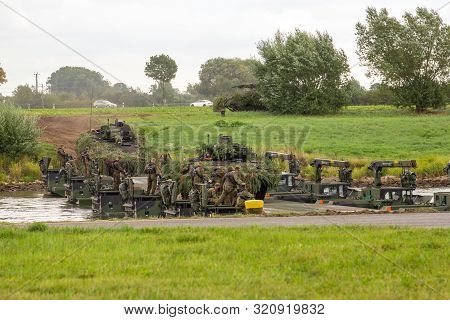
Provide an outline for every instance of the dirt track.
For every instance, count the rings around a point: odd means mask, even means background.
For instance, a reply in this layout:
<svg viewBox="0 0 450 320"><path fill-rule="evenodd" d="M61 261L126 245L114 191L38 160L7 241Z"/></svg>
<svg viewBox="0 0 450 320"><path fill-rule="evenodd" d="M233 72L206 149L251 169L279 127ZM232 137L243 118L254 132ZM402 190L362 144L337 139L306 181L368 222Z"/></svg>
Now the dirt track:
<svg viewBox="0 0 450 320"><path fill-rule="evenodd" d="M75 153L75 142L81 133L89 131L90 127L90 119L89 115L81 115L79 116L44 116L40 117L38 122L40 127L44 129L42 139L44 141L58 146L62 144L67 152L71 153ZM94 129L101 121L100 117L92 116L92 125Z"/></svg>

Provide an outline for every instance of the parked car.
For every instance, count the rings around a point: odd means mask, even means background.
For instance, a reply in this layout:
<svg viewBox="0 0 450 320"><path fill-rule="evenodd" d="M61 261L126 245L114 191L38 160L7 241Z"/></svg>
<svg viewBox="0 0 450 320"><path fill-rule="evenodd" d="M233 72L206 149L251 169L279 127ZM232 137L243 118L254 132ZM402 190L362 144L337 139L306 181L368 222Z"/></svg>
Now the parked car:
<svg viewBox="0 0 450 320"><path fill-rule="evenodd" d="M102 107L108 108L117 107L117 104L111 102L106 100L97 100L93 103L93 107L97 108Z"/></svg>
<svg viewBox="0 0 450 320"><path fill-rule="evenodd" d="M209 100L200 100L196 101L190 104L190 106L212 106L213 104L214 103Z"/></svg>

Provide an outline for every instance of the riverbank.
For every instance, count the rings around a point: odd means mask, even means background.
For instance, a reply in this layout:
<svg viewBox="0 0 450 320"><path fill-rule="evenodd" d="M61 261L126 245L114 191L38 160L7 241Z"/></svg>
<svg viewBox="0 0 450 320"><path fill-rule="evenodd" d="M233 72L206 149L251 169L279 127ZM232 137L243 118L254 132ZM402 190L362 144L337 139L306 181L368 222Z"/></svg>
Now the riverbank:
<svg viewBox="0 0 450 320"><path fill-rule="evenodd" d="M33 182L13 182L9 183L5 182L0 182L0 192L34 191L45 191L45 186L43 182L38 180ZM426 178L417 178L417 188L432 188L449 187L449 178L446 176L440 176L442 177ZM399 177L393 176L382 176L382 182L384 186L395 186L397 187L401 185ZM353 187L365 187L373 185L373 177L364 177L359 179L355 179L352 184ZM336 179L326 178L322 181L336 181Z"/></svg>
<svg viewBox="0 0 450 320"><path fill-rule="evenodd" d="M43 182L38 180L37 181L31 182L10 182L12 183L2 182L0 184L0 192L8 192L29 191L45 191L45 186Z"/></svg>
<svg viewBox="0 0 450 320"><path fill-rule="evenodd" d="M416 184L418 188L435 188L446 187L450 186L450 178L446 176L438 176L440 177L424 178L417 178ZM401 187L401 182L400 177L394 176L384 176L381 178L383 186L397 187ZM374 179L371 177L364 177L362 178L356 179L352 182L352 186L357 187L365 187L372 186Z"/></svg>

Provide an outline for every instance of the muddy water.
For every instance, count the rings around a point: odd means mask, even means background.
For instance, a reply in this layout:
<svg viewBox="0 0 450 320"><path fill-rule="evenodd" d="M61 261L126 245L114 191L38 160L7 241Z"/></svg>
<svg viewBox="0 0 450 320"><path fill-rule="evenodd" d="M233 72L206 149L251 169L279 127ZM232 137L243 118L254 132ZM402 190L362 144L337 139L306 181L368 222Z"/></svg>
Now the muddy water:
<svg viewBox="0 0 450 320"><path fill-rule="evenodd" d="M90 219L92 213L90 208L81 208L75 205L69 204L65 198L59 198L49 197L43 193L35 192L12 192L10 193L0 193L0 222L10 222L14 223L21 222L33 222L80 221Z"/></svg>

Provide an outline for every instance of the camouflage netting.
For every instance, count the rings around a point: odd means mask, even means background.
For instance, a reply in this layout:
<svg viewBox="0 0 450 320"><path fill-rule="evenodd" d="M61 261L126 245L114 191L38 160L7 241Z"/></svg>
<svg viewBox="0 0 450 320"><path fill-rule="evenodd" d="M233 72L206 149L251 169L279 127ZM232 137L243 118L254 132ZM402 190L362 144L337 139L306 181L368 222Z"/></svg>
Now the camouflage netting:
<svg viewBox="0 0 450 320"><path fill-rule="evenodd" d="M230 163L219 166L226 172L229 166L234 167L239 166L242 175L241 179L245 182L249 192L256 194L262 189L266 190L274 188L277 186L282 169L283 164L277 160L271 160L264 159L249 163ZM169 163L161 167L161 173L164 178L175 180L179 182L179 192L186 195L192 187L190 172L190 170L193 166L200 165L204 168L203 174L209 179L211 179L214 168L218 168L211 162L203 161L192 163L185 161L173 160Z"/></svg>
<svg viewBox="0 0 450 320"><path fill-rule="evenodd" d="M226 109L233 111L261 111L266 110L266 108L261 101L261 97L256 90L243 90L230 95L215 97L213 104L213 111L220 112Z"/></svg>
<svg viewBox="0 0 450 320"><path fill-rule="evenodd" d="M124 150L114 143L108 143L95 140L91 134L87 133L80 135L76 142L77 160L78 168L82 168L81 154L86 147L89 147L89 153L91 158L98 161L100 172L107 174L107 171L105 161L120 158L120 161L126 171L130 174L134 175L138 173L139 163L138 154L135 152L131 152Z"/></svg>
<svg viewBox="0 0 450 320"><path fill-rule="evenodd" d="M244 174L244 181L248 187L249 191L254 194L258 193L262 188L266 188L268 190L275 188L278 184L282 170L282 165L279 161L275 160L268 160L266 159L261 161L256 165L247 165L243 166L242 171Z"/></svg>
<svg viewBox="0 0 450 320"><path fill-rule="evenodd" d="M219 143L221 144L203 144L196 149L197 154L201 157L208 153L211 156L213 160L218 161L226 161L238 159L250 159L253 154L251 148L240 145L235 143L231 144Z"/></svg>

